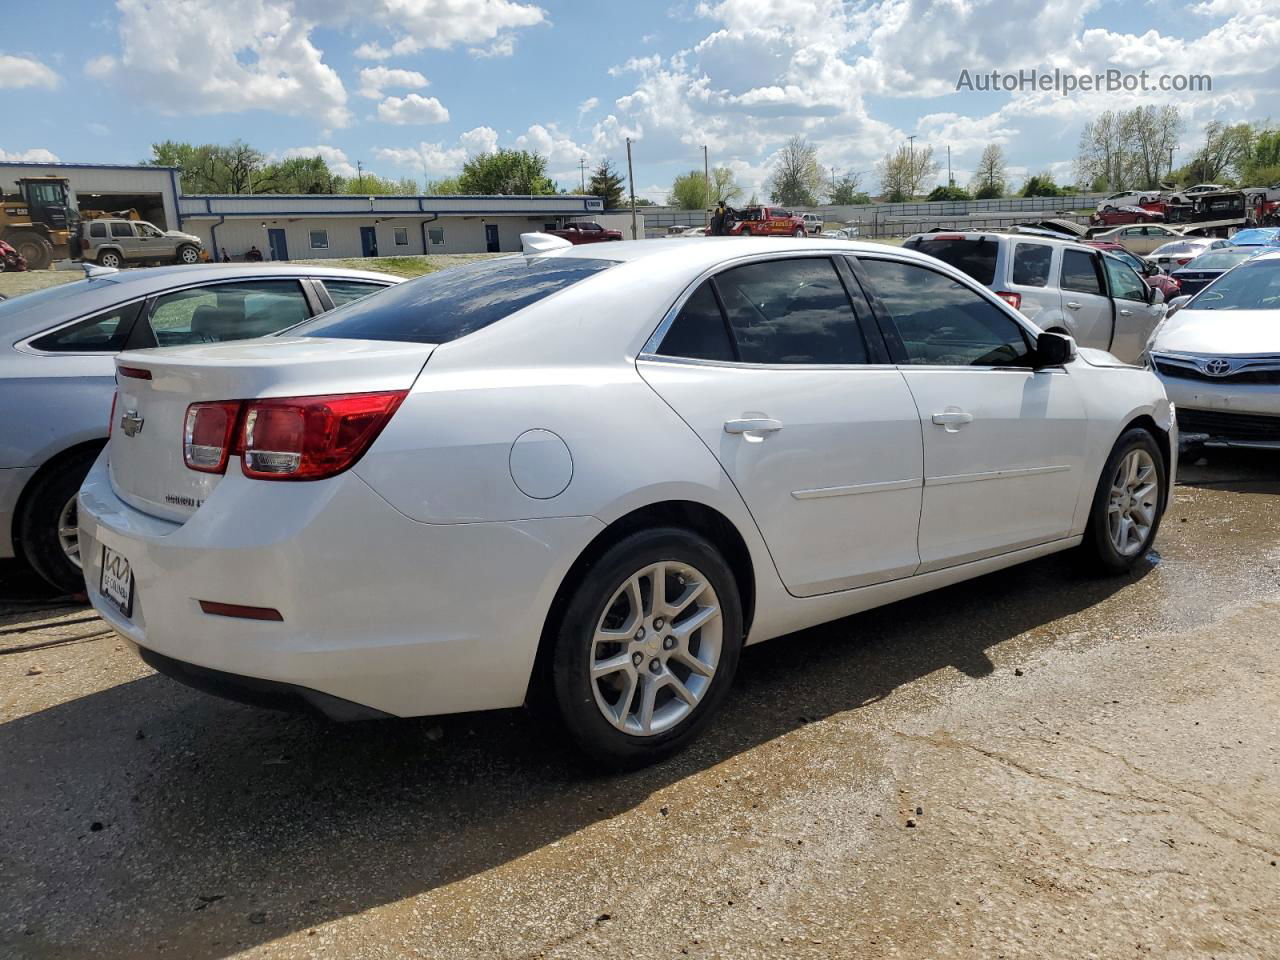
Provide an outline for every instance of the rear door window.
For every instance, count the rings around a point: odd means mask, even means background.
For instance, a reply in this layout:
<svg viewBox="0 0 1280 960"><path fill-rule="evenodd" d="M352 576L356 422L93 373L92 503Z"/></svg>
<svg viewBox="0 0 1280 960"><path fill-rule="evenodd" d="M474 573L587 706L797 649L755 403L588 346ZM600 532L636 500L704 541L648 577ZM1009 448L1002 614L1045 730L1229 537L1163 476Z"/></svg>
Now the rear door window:
<svg viewBox="0 0 1280 960"><path fill-rule="evenodd" d="M741 362L764 364L864 364L868 362L866 347L847 293L834 264L827 257L786 260L773 260L748 264L725 271L714 278Z"/></svg>
<svg viewBox="0 0 1280 960"><path fill-rule="evenodd" d="M339 307L385 289L389 285L363 281L330 279L326 278L322 281L335 306Z"/></svg>
<svg viewBox="0 0 1280 960"><path fill-rule="evenodd" d="M265 280L239 283L225 283L176 291L156 298L149 317L150 329L157 346L164 346L231 341L268 335L308 319L311 313L300 284L295 280Z"/></svg>
<svg viewBox="0 0 1280 960"><path fill-rule="evenodd" d="M432 343L444 343L476 331L611 267L614 261L577 257L555 257L533 258L520 256L496 259L445 270L396 285L379 296L358 300L324 315L290 333L294 335L354 339Z"/></svg>
<svg viewBox="0 0 1280 960"><path fill-rule="evenodd" d="M1091 253L1080 250L1064 249L1061 276L1061 289L1085 294L1104 295L1101 279L1098 273L1096 259Z"/></svg>
<svg viewBox="0 0 1280 960"><path fill-rule="evenodd" d="M111 236L117 238L130 238L134 236L134 231L131 223L127 222L112 222L110 225Z"/></svg>
<svg viewBox="0 0 1280 960"><path fill-rule="evenodd" d="M926 237L909 240L904 246L937 258L963 272L984 285L991 285L995 278L997 256L999 245L996 240L986 237L975 238L955 237Z"/></svg>
<svg viewBox="0 0 1280 960"><path fill-rule="evenodd" d="M1046 287L1049 282L1053 248L1045 244L1019 243L1014 246L1012 277L1013 284L1034 287Z"/></svg>

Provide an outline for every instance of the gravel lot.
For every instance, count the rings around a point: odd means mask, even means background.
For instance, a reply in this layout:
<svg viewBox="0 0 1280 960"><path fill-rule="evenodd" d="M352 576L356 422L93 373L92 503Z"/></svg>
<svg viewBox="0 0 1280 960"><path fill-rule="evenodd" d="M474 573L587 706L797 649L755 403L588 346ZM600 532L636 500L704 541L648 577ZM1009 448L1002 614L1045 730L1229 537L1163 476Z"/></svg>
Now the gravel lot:
<svg viewBox="0 0 1280 960"><path fill-rule="evenodd" d="M1207 465L1187 467L1152 563L1118 581L1082 578L1067 557L1053 557L748 650L728 710L693 750L657 768L615 778L590 774L516 712L340 726L223 703L152 674L86 607L48 596L12 562L0 565L0 801L0 955L22 957L557 957L1258 958L1280 956L1280 685L1275 654L1280 601L1280 490L1274 457L1215 456Z"/></svg>

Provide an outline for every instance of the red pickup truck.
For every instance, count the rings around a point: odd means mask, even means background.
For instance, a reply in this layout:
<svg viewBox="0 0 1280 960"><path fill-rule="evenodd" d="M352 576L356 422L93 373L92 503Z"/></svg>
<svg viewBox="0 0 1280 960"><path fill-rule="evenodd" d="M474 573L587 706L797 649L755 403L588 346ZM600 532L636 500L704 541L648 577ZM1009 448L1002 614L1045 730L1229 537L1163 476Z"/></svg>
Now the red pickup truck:
<svg viewBox="0 0 1280 960"><path fill-rule="evenodd" d="M801 237L806 235L806 224L801 216L781 208L762 206L752 206L738 212L736 221L729 232L733 235L749 236L756 235L792 236Z"/></svg>
<svg viewBox="0 0 1280 960"><path fill-rule="evenodd" d="M565 239L574 245L608 241L620 241L624 238L620 231L607 229L593 221L572 221L565 224L563 228L546 230L547 234Z"/></svg>

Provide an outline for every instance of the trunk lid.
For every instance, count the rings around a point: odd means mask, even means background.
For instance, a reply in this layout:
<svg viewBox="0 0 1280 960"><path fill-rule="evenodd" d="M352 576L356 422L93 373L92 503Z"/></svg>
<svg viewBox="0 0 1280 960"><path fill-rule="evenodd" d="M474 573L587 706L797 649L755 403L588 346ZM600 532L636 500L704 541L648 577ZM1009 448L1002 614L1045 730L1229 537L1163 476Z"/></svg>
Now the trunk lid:
<svg viewBox="0 0 1280 960"><path fill-rule="evenodd" d="M188 469L183 458L183 437L187 407L197 402L409 390L435 347L431 344L285 337L198 346L128 352L117 355L117 397L108 449L111 480L115 493L137 509L179 523L192 516L215 488L223 476ZM226 469L239 471L238 460L233 456Z"/></svg>

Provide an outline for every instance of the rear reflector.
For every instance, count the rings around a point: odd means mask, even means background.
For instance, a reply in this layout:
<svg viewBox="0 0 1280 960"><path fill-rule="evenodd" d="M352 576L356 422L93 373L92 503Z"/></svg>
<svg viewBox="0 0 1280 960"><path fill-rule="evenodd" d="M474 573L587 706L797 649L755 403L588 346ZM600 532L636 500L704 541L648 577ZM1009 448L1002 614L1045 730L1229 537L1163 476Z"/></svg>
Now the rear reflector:
<svg viewBox="0 0 1280 960"><path fill-rule="evenodd" d="M1021 299L1021 295L1016 292L997 292L995 295L1003 300L1015 309L1020 309Z"/></svg>
<svg viewBox="0 0 1280 960"><path fill-rule="evenodd" d="M224 472L233 444L234 432L242 405L240 401L192 403L186 411L183 445L184 461L187 467L196 471L220 474Z"/></svg>
<svg viewBox="0 0 1280 960"><path fill-rule="evenodd" d="M149 369L126 366L118 366L117 371L118 375L122 377L145 380L152 380L152 373Z"/></svg>
<svg viewBox="0 0 1280 960"><path fill-rule="evenodd" d="M279 611L273 608L240 605L200 600L199 605L204 614L236 618L266 621L282 622L283 618Z"/></svg>

